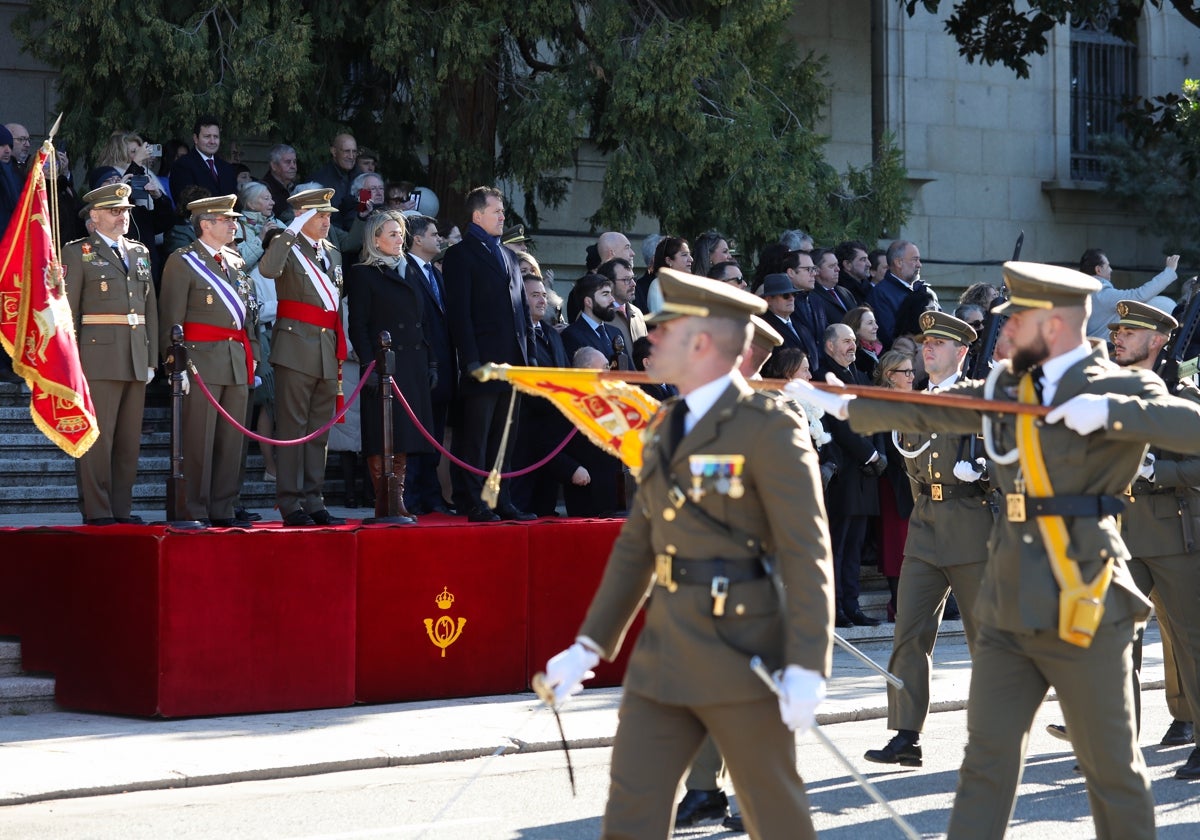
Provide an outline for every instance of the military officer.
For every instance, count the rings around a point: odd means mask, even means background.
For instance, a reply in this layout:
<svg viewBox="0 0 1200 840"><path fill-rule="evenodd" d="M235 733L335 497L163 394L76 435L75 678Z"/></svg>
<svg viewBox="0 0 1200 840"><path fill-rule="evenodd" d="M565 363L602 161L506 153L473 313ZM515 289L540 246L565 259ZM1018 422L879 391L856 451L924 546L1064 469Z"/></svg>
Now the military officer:
<svg viewBox="0 0 1200 840"><path fill-rule="evenodd" d="M1086 783L1098 838L1154 838L1154 806L1148 774L1136 738L1131 684L1131 651L1136 630L1146 620L1150 606L1131 574L1116 515L1124 508L1119 497L1138 473L1148 441L1173 451L1196 452L1200 406L1169 395L1160 379L1145 371L1118 368L1107 359L1105 349L1086 342L1085 327L1098 281L1067 268L1010 261L1003 270L1011 298L998 308L1011 314L1003 331L1014 347L1010 362L997 365L986 384L960 383L948 392L1053 406L1041 424L1026 416L984 414L984 436L994 455L992 480L1005 495L1005 508L992 531L984 581L974 609L977 629L968 707L968 741L948 830L950 840L1003 837L1011 815L1031 723L1050 686L1054 686L1073 740ZM793 383L812 402L844 417L858 430L973 433L981 429L979 411L894 403L831 394Z"/></svg>
<svg viewBox="0 0 1200 840"><path fill-rule="evenodd" d="M270 361L275 372L276 430L281 439L294 440L308 435L329 422L336 410L341 364L347 355L341 315L343 272L340 252L328 239L331 214L338 211L329 203L335 191L330 187L297 192L288 200L296 216L285 231L273 240L258 266L264 277L275 279L278 301L277 317L271 339ZM328 432L304 444L277 448L277 503L285 524L293 526L334 525L346 522L327 511L322 493L325 472Z"/></svg>
<svg viewBox="0 0 1200 840"><path fill-rule="evenodd" d="M631 621L647 599L645 624L630 660L612 758L610 795L602 827L602 837L669 837L676 786L708 732L727 762L751 837L814 837L803 785L796 771L793 733L811 727L831 663L832 619L832 558L816 458L804 421L775 398L751 390L736 367L751 337L750 314L765 311L761 299L722 283L663 269L658 274L665 301L651 336L655 375L679 385L680 398L666 401L650 425L635 507L622 530L575 644L548 662L547 679L560 702L576 690L600 657L615 658ZM775 698L748 667L754 654L779 670L780 699Z"/></svg>
<svg viewBox="0 0 1200 840"><path fill-rule="evenodd" d="M243 261L231 244L237 231L236 195L203 198L187 204L198 239L169 256L164 266L159 314L160 346L165 356L171 347L170 331L174 324L182 324L190 363L196 368L214 399L234 418L245 418L249 390L258 360L256 321L257 302ZM249 521L235 517L234 502L238 492L243 433L220 417L198 388L192 388L185 372L183 411L183 464L186 481L185 511L189 517L220 527L250 527Z"/></svg>
<svg viewBox="0 0 1200 840"><path fill-rule="evenodd" d="M985 539L993 524L985 458L974 455L974 436L894 434L893 438L913 488L915 503L910 518L899 582L893 650L887 669L903 680L904 689L888 686L888 727L898 732L884 748L865 752L867 761L922 767L921 731L929 710L931 657L948 595L952 590L959 604L969 647L974 643L976 628L973 605L981 585L987 556ZM935 311L922 314L918 338L931 392L947 389L959 382L967 353L977 334L969 324L948 314Z"/></svg>
<svg viewBox="0 0 1200 840"><path fill-rule="evenodd" d="M100 435L89 451L75 462L82 514L88 525L108 525L116 523L142 524L142 519L132 513L132 490L138 466L146 384L153 378L158 356L158 319L149 252L140 242L126 238L130 221L130 186L118 183L93 190L83 197L94 231L89 237L69 243L62 248L66 293L73 315L81 365L89 384Z"/></svg>
<svg viewBox="0 0 1200 840"><path fill-rule="evenodd" d="M1163 642L1167 669L1176 672L1180 692L1167 698L1174 721L1166 742L1189 743L1183 733L1197 717L1200 698L1200 614L1196 608L1200 590L1200 558L1195 537L1200 530L1200 490L1200 457L1175 453L1152 446L1132 484L1122 522L1122 536L1132 556L1129 567L1140 588L1154 600ZM1159 353L1179 323L1170 315L1138 300L1121 300L1117 306L1118 320L1110 325L1115 361L1123 367L1152 371ZM1200 779L1200 749L1194 749L1185 764L1176 770L1176 778ZM1200 403L1200 391L1190 384L1182 384L1175 394Z"/></svg>

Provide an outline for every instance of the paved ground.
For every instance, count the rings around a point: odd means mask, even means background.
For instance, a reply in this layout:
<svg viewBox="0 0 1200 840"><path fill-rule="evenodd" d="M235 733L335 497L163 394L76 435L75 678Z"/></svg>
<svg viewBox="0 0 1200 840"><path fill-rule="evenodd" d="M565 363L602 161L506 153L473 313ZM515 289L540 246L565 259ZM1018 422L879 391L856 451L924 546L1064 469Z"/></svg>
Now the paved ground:
<svg viewBox="0 0 1200 840"><path fill-rule="evenodd" d="M517 752L526 753L561 749L552 715L529 694L358 707L319 711L163 721L66 712L0 717L0 805L137 790L196 786L237 781L286 778L336 771L439 762ZM828 698L819 711L819 722L830 723L882 718L887 710L883 679L837 647ZM588 690L566 708L561 719L573 747L608 746L615 730L620 689ZM942 640L935 652L934 705L938 711L964 708L970 671L965 641L960 637ZM1148 687L1162 687L1161 647L1155 623L1147 629L1143 683ZM877 662L886 663L890 645L871 642L863 647ZM887 732L881 720L880 744Z"/></svg>

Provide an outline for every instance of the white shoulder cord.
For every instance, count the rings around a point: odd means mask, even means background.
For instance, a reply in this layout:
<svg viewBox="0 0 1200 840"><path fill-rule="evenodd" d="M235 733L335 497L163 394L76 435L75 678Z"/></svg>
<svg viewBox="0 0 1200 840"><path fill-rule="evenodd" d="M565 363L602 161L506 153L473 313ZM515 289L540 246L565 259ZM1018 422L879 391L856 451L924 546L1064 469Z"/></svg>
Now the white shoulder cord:
<svg viewBox="0 0 1200 840"><path fill-rule="evenodd" d="M982 434L986 452L990 460L997 464L1006 465L1016 462L1019 458L1019 449L1015 447L1007 453L1002 455L997 452L994 445L992 419L990 415L985 412L982 416ZM984 395L986 399L993 399L996 383L1001 373L1010 371L1011 367L1007 359L993 366L985 382Z"/></svg>
<svg viewBox="0 0 1200 840"><path fill-rule="evenodd" d="M927 450L931 444L932 438L928 440L919 448L911 451L904 448L901 442L897 431L892 431L892 441L894 446L900 455L905 458L910 460L919 456Z"/></svg>

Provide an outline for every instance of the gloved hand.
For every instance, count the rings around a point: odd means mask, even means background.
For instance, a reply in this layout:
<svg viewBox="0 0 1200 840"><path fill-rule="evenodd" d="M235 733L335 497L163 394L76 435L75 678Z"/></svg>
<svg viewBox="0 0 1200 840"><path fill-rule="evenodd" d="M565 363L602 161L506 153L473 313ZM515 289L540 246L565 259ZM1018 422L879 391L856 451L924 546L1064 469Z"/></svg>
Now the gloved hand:
<svg viewBox="0 0 1200 840"><path fill-rule="evenodd" d="M287 230L294 234L298 234L307 222L315 216L316 216L318 211L315 209L311 209L295 217L292 222L288 225Z"/></svg>
<svg viewBox="0 0 1200 840"><path fill-rule="evenodd" d="M1139 469L1137 475L1138 477L1150 482L1154 482L1156 456L1152 453L1147 453L1145 459Z"/></svg>
<svg viewBox="0 0 1200 840"><path fill-rule="evenodd" d="M1106 427L1109 414L1109 402L1106 396L1092 394L1080 394L1052 410L1045 418L1048 423L1063 422L1066 427L1082 435L1087 435Z"/></svg>
<svg viewBox="0 0 1200 840"><path fill-rule="evenodd" d="M255 375L253 379L252 388L255 389L260 388L264 380L259 376Z"/></svg>
<svg viewBox="0 0 1200 840"><path fill-rule="evenodd" d="M428 373L429 387L431 391L437 388L439 381L438 369L435 367L431 367Z"/></svg>
<svg viewBox="0 0 1200 840"><path fill-rule="evenodd" d="M796 379L789 382L783 389L787 395L799 401L811 404L833 417L843 420L847 418L847 404L856 397L822 391L815 388L806 380Z"/></svg>
<svg viewBox="0 0 1200 840"><path fill-rule="evenodd" d="M788 728L801 734L809 730L815 723L815 712L819 704L824 700L826 692L826 681L818 672L808 670L796 665L788 665L786 669L774 678L779 691L778 699L782 721Z"/></svg>
<svg viewBox="0 0 1200 840"><path fill-rule="evenodd" d="M560 706L571 696L582 690L582 682L595 676L593 669L599 664L599 656L578 641L568 648L550 659L547 663L545 671L547 685L553 689L556 706Z"/></svg>
<svg viewBox="0 0 1200 840"><path fill-rule="evenodd" d="M886 456L876 451L866 463L860 466L860 470L866 475L876 477L882 476L886 470L887 462Z"/></svg>
<svg viewBox="0 0 1200 840"><path fill-rule="evenodd" d="M978 481L983 475L983 459L979 458L974 465L972 462L964 460L956 462L953 471L955 477L964 482L971 482Z"/></svg>
<svg viewBox="0 0 1200 840"><path fill-rule="evenodd" d="M182 393L186 395L190 393L190 382L189 377L187 371L182 371L182 378L181 387Z"/></svg>
<svg viewBox="0 0 1200 840"><path fill-rule="evenodd" d="M147 368L147 375L145 380L146 384L151 383L155 377L156 373L156 369L152 367Z"/></svg>

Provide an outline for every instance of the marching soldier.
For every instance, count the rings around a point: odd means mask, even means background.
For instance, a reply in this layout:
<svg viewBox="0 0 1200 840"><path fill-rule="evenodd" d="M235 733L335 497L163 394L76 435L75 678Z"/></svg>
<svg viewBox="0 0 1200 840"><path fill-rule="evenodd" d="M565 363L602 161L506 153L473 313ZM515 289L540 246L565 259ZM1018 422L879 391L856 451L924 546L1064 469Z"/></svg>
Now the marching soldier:
<svg viewBox="0 0 1200 840"><path fill-rule="evenodd" d="M203 198L187 204L198 239L170 255L164 266L159 316L161 348L169 353L172 325L182 324L189 361L196 368L213 397L233 418L245 418L250 383L254 377L259 351L255 328L257 303L242 258L231 245L237 230L236 195ZM183 466L186 479L186 512L189 517L220 527L249 527L251 522L235 517L234 504L239 488L239 473L242 449L242 432L219 416L199 389L193 389L185 372L183 410Z"/></svg>
<svg viewBox="0 0 1200 840"><path fill-rule="evenodd" d="M810 728L832 660L832 560L816 457L803 420L772 397L752 391L735 368L751 337L750 316L765 310L761 299L725 284L663 269L658 274L666 304L651 320L659 325L651 335L655 375L678 384L681 397L664 403L648 430L636 503L617 541L576 643L547 663L547 679L560 702L578 689L600 657L615 658L631 621L647 598L646 622L630 659L612 758L610 795L602 828L602 837L669 837L676 786L708 732L726 760L752 837L814 837L806 796L796 769L794 731ZM777 700L748 666L754 654L782 672Z"/></svg>
<svg viewBox="0 0 1200 840"><path fill-rule="evenodd" d="M329 203L335 191L331 187L299 191L288 200L296 217L272 242L258 265L264 277L275 279L278 298L277 318L271 340L270 362L275 374L276 431L284 441L305 437L330 421L336 410L341 361L347 357L347 347L340 313L343 277L340 251L328 240L331 214L338 211ZM326 464L328 432L307 443L277 448L277 503L285 524L293 526L338 525L346 521L328 513L322 494Z"/></svg>
<svg viewBox="0 0 1200 840"><path fill-rule="evenodd" d="M1200 591L1200 559L1197 555L1196 536L1200 527L1200 490L1200 456L1177 454L1152 446L1132 483L1122 521L1122 536L1132 556L1129 567L1139 586L1155 603L1168 671L1176 671L1180 693L1167 698L1174 721L1163 743L1191 743L1192 723L1200 712L1200 613L1197 609L1197 595ZM1115 361L1124 367L1152 371L1159 353L1179 323L1170 315L1139 301L1123 300L1117 304L1118 320L1111 325ZM1177 779L1200 779L1200 749L1194 749L1185 764L1176 770ZM1176 390L1176 395L1200 403L1200 392L1190 383Z"/></svg>
<svg viewBox="0 0 1200 840"><path fill-rule="evenodd" d="M1150 605L1132 576L1116 518L1124 506L1119 499L1141 466L1147 440L1172 451L1196 452L1200 405L1170 396L1159 379L1146 371L1118 368L1107 360L1103 346L1089 346L1084 331L1097 281L1067 268L1010 261L1003 268L1011 299L998 308L1011 314L1003 329L1014 348L1009 364L997 365L987 384L961 383L948 393L1053 406L1042 423L1027 415L982 415L985 438L995 454L992 479L1005 494L1005 509L993 529L983 584L974 609L977 626L968 709L968 742L948 831L949 840L1003 837L1011 816L1030 727L1050 685L1055 688L1066 720L1086 782L1098 838L1133 840L1156 837L1150 781L1136 738L1131 684L1131 651L1136 630L1147 618ZM886 402L831 394L793 383L808 401L848 419L855 429L974 433L981 428L979 411Z"/></svg>
<svg viewBox="0 0 1200 840"><path fill-rule="evenodd" d="M99 437L86 454L75 462L83 516L88 525L142 524L142 519L132 513L132 488L137 476L146 385L153 379L158 356L158 318L149 251L140 243L125 237L130 224L131 189L127 184L112 184L85 194L86 210L95 228L92 236L66 244L62 250L66 292L74 319L81 364L89 385L99 429Z"/></svg>
<svg viewBox="0 0 1200 840"><path fill-rule="evenodd" d="M913 488L915 503L910 519L898 589L894 642L888 670L903 680L903 690L888 685L888 727L898 732L883 749L866 751L865 759L880 763L922 767L921 731L929 711L931 657L948 595L952 590L959 604L969 647L973 646L977 629L973 606L981 584L987 558L986 537L993 524L985 459L973 457L973 436L894 434L893 438ZM942 312L925 312L919 321L923 331L918 337L931 392L945 390L959 382L964 361L976 333L969 324Z"/></svg>

